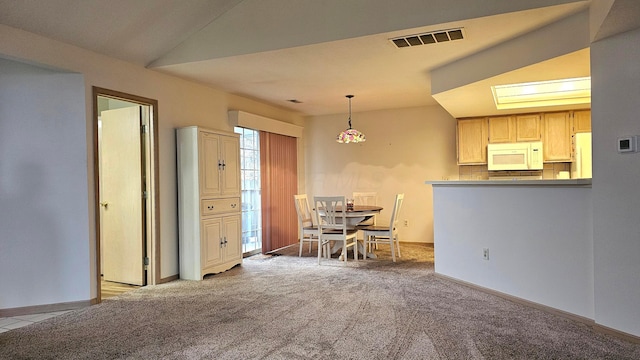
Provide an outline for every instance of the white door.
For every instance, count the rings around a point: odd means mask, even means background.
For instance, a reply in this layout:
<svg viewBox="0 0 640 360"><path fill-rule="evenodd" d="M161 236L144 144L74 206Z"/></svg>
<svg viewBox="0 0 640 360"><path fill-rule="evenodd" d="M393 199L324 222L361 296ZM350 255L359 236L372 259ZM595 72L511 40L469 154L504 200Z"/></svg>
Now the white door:
<svg viewBox="0 0 640 360"><path fill-rule="evenodd" d="M144 252L143 229L144 220L143 216L141 136L140 105L126 108L105 111L101 112L100 174L101 232L102 240L103 276L104 280L137 285L144 285L144 273L143 256Z"/></svg>

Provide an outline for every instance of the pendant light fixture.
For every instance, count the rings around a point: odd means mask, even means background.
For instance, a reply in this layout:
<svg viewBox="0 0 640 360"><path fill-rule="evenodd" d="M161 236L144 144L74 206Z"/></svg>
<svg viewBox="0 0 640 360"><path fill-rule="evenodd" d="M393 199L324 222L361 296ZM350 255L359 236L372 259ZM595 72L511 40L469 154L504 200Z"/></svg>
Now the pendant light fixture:
<svg viewBox="0 0 640 360"><path fill-rule="evenodd" d="M357 143L366 141L366 138L364 134L357 130L352 128L351 121L351 99L355 95L345 95L349 100L349 116L348 121L349 127L338 135L336 139L337 143Z"/></svg>

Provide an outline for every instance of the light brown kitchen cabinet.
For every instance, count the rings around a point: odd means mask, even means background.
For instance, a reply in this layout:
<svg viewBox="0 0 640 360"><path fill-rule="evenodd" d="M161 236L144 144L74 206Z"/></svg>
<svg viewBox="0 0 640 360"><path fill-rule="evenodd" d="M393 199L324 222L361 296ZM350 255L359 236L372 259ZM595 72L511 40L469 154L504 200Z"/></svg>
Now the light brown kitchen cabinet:
<svg viewBox="0 0 640 360"><path fill-rule="evenodd" d="M577 110L573 112L573 133L586 132L591 132L591 110Z"/></svg>
<svg viewBox="0 0 640 360"><path fill-rule="evenodd" d="M488 123L487 118L483 117L484 118L464 119L457 120L457 136L458 164L470 165L471 164L487 164Z"/></svg>
<svg viewBox="0 0 640 360"><path fill-rule="evenodd" d="M511 116L500 116L496 117L488 117L489 143L503 143L516 142L516 125L515 118Z"/></svg>
<svg viewBox="0 0 640 360"><path fill-rule="evenodd" d="M543 116L543 156L545 162L570 162L572 157L571 154L572 150L571 141L571 118L569 112L559 112L555 113L545 113Z"/></svg>
<svg viewBox="0 0 640 360"><path fill-rule="evenodd" d="M540 114L526 114L522 115L516 115L516 142L538 141L541 140L542 131L541 130L541 118Z"/></svg>

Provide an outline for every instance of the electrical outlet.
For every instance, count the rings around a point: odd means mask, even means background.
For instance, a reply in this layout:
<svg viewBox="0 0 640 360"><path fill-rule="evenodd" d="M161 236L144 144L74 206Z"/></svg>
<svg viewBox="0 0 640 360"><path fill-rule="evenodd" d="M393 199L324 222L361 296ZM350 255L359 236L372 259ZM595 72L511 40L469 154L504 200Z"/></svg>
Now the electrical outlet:
<svg viewBox="0 0 640 360"><path fill-rule="evenodd" d="M407 219L405 219L404 222L404 227L408 227L409 225L409 223Z"/></svg>
<svg viewBox="0 0 640 360"><path fill-rule="evenodd" d="M489 248L483 248L483 259L485 260L489 260Z"/></svg>

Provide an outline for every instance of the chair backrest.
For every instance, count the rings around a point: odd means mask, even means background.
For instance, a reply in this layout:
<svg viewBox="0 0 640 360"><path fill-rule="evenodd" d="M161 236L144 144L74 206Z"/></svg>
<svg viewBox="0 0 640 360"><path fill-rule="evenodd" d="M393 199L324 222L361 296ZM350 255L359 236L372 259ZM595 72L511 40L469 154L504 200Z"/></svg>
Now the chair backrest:
<svg viewBox="0 0 640 360"><path fill-rule="evenodd" d="M341 230L345 235L347 232L346 209L346 202L344 196L316 196L314 199L314 205L316 212L317 221L320 232L327 230Z"/></svg>
<svg viewBox="0 0 640 360"><path fill-rule="evenodd" d="M377 193L375 192L353 192L352 196L354 200L354 204L361 205L377 205Z"/></svg>
<svg viewBox="0 0 640 360"><path fill-rule="evenodd" d="M304 227L313 226L313 217L310 206L309 207L308 199L306 194L297 194L299 195L294 195L294 199L300 227Z"/></svg>
<svg viewBox="0 0 640 360"><path fill-rule="evenodd" d="M397 228L397 226L399 219L399 215L403 202L404 197L404 193L401 193L396 195L395 203L394 206L390 221L390 230L393 231L393 229Z"/></svg>

